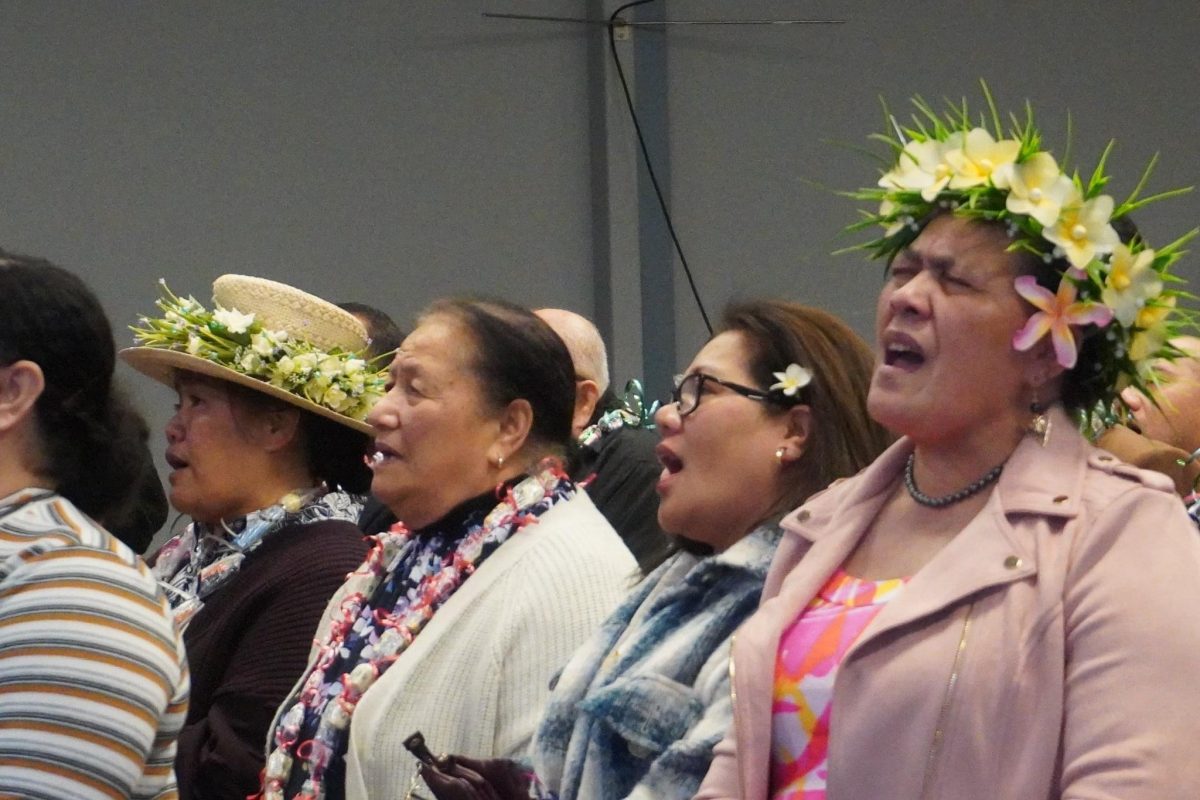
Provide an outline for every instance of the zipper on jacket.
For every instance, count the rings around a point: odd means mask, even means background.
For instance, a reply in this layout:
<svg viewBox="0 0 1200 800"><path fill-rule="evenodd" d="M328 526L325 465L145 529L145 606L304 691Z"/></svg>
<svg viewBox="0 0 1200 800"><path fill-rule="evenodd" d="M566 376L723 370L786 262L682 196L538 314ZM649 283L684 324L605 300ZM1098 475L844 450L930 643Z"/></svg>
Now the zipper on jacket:
<svg viewBox="0 0 1200 800"><path fill-rule="evenodd" d="M735 709L736 707L736 693L734 656L737 633L735 632L731 635L730 644L730 651L728 673L729 672L731 700Z"/></svg>
<svg viewBox="0 0 1200 800"><path fill-rule="evenodd" d="M937 771L938 761L942 749L945 724L967 645L974 604L973 601L967 608L951 671L946 686L937 722L926 761L926 766L920 796L923 800L927 800Z"/></svg>

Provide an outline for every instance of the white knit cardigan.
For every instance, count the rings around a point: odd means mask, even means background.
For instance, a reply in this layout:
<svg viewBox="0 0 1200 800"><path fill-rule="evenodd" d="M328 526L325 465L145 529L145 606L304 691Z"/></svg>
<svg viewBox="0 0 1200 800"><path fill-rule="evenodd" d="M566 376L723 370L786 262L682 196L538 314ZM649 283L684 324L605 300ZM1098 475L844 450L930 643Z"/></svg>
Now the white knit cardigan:
<svg viewBox="0 0 1200 800"><path fill-rule="evenodd" d="M352 719L346 769L346 800L393 800L404 796L417 764L401 744L408 735L420 729L432 751L483 757L517 757L525 754L548 699L550 681L631 587L637 566L625 545L582 490L515 533L485 561L436 613L410 647L365 694ZM325 614L327 623L347 592L355 591L358 581L352 578L332 599Z"/></svg>

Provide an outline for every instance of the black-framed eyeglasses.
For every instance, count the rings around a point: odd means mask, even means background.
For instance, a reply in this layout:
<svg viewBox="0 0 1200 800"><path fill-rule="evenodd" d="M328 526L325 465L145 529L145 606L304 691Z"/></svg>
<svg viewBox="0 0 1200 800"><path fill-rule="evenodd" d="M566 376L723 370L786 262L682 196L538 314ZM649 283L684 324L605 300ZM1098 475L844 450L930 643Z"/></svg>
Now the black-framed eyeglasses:
<svg viewBox="0 0 1200 800"><path fill-rule="evenodd" d="M683 418L698 409L705 382L715 383L752 400L768 403L777 403L776 398L766 391L749 387L700 372L695 372L684 375L674 375L674 387L671 400L677 405L677 413Z"/></svg>

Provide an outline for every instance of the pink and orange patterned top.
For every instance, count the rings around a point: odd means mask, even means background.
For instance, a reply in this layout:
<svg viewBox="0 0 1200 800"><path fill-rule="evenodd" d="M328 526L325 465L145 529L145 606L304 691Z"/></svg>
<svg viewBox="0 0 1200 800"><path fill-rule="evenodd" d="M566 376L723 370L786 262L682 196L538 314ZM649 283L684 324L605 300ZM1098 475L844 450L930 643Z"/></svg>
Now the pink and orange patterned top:
<svg viewBox="0 0 1200 800"><path fill-rule="evenodd" d="M838 568L795 621L782 632L776 661L773 712L771 777L772 800L822 800L826 797L827 755L835 674L846 652L891 598L904 586L906 578L872 581L855 578Z"/></svg>

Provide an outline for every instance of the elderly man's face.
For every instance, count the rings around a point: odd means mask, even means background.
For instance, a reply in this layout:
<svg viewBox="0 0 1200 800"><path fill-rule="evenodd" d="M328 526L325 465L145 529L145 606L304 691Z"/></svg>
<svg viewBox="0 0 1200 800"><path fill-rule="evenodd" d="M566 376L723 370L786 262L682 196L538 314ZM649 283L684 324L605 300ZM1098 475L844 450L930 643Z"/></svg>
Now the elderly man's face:
<svg viewBox="0 0 1200 800"><path fill-rule="evenodd" d="M1200 447L1200 339L1193 337L1177 337L1173 343L1190 356L1162 366L1163 385L1152 392L1159 403L1157 407L1145 396L1131 389L1126 389L1122 396L1131 407L1138 427L1145 436L1191 452Z"/></svg>

